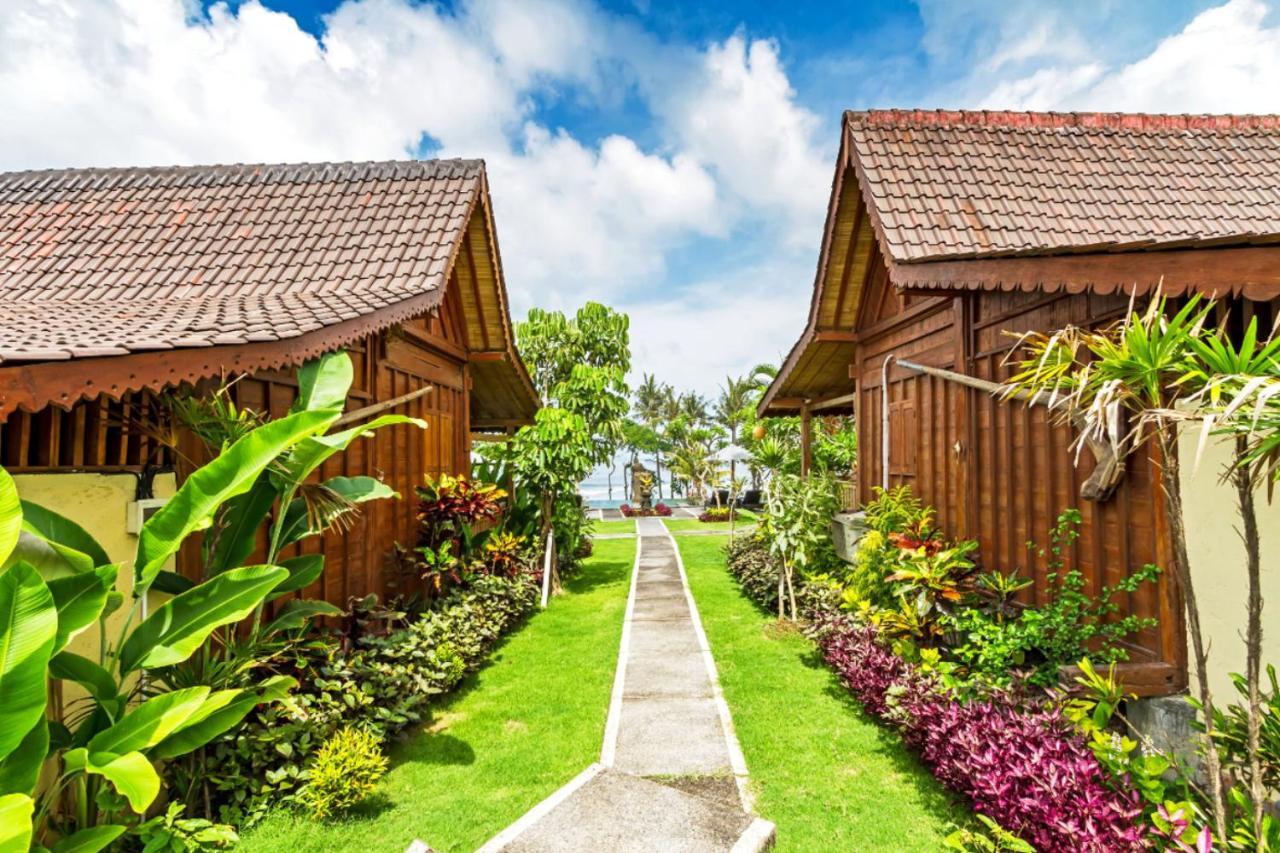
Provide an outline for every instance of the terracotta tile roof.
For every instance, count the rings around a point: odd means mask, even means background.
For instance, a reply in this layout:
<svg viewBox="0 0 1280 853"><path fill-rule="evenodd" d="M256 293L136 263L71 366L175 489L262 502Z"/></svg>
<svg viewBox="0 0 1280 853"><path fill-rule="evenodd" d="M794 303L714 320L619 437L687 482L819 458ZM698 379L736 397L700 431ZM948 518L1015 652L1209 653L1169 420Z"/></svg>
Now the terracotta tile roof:
<svg viewBox="0 0 1280 853"><path fill-rule="evenodd" d="M370 314L408 298L443 291L449 263L484 181L481 161L393 161L360 163L38 171L0 174L0 361L50 360L174 348L278 340Z"/></svg>
<svg viewBox="0 0 1280 853"><path fill-rule="evenodd" d="M1275 241L1280 235L1280 116L1174 116L1119 114L1077 114L892 110L846 113L845 120L852 158L887 252L897 263L1001 256Z"/></svg>

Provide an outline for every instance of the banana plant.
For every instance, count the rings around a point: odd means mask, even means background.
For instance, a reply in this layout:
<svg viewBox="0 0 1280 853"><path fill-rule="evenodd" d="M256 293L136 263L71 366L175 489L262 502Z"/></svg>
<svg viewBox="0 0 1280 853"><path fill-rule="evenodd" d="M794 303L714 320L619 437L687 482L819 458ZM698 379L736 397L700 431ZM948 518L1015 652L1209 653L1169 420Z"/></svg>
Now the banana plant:
<svg viewBox="0 0 1280 853"><path fill-rule="evenodd" d="M334 518L300 511L299 492L322 462L380 425L410 421L395 415L330 435L328 431L341 416L351 377L350 359L339 353L309 363L299 371L299 400L287 416L243 432L185 480L171 499L141 527L132 567L133 585L128 597L115 587L124 564L114 562L84 529L50 509L19 500L12 478L0 468L0 851L23 850L32 844L89 853L103 849L141 821L163 786L156 763L187 756L234 727L256 706L281 698L297 683L287 676L268 677L249 687L217 688L206 683L166 690L164 675L207 651L211 638L253 614L260 616L265 602L308 585L324 571L319 555L277 561L281 547L324 529ZM205 531L205 556L225 555L197 584L163 569L189 536ZM271 631L298 630L311 618L337 610L321 602L289 602L270 624ZM345 478L325 485L351 503L394 494L372 478ZM54 680L79 685L87 697L68 704L62 720L47 719L46 697ZM96 661L66 648L75 635L96 626L103 638ZM246 565L259 529L277 506L270 528L268 557L262 564ZM147 592L153 588L178 593L147 613ZM116 632L107 617L127 605ZM270 488L271 499L263 509L261 493Z"/></svg>

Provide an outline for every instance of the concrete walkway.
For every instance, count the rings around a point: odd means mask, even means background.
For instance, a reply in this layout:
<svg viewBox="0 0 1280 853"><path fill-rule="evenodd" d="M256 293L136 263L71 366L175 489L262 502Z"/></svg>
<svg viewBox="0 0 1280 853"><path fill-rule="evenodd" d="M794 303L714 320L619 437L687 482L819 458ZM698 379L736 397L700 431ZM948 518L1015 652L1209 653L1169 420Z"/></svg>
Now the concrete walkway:
<svg viewBox="0 0 1280 853"><path fill-rule="evenodd" d="M640 518L638 522L637 556L623 629L618 670L600 760L481 848L482 853L620 852L633 853L756 851L772 846L774 825L751 814L746 769L716 677L714 664L675 544L660 518Z"/></svg>

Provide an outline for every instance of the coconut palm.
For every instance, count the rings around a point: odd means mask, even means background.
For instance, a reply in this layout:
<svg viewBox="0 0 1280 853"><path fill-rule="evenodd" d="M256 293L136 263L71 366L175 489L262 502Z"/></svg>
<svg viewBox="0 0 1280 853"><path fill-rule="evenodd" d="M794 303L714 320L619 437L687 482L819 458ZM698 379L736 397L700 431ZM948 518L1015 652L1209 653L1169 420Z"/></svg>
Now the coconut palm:
<svg viewBox="0 0 1280 853"><path fill-rule="evenodd" d="M743 424L750 418L755 385L749 377L735 379L726 375L725 383L722 387L713 412L714 420L728 431L731 443L738 443L739 431Z"/></svg>

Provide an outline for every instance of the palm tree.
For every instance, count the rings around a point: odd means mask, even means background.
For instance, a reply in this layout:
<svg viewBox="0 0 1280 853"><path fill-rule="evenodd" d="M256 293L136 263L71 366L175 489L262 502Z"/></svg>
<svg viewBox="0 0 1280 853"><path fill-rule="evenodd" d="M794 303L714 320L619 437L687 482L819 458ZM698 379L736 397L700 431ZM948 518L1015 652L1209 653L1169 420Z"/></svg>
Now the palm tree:
<svg viewBox="0 0 1280 853"><path fill-rule="evenodd" d="M725 384L722 388L714 410L714 420L728 431L731 443L737 443L739 430L748 417L754 391L756 386L751 377L734 378L726 376Z"/></svg>
<svg viewBox="0 0 1280 853"><path fill-rule="evenodd" d="M709 420L708 402L700 395L695 392L691 391L679 395L677 399L677 405L680 416L685 418L691 426L697 426Z"/></svg>
<svg viewBox="0 0 1280 853"><path fill-rule="evenodd" d="M648 427L653 430L657 439L654 451L655 467L655 482L658 500L662 500L662 452L664 444L662 425L671 421L679 416L679 407L673 387L664 383L659 383L652 374L645 373L642 377L642 381L635 391L635 406L637 414Z"/></svg>

